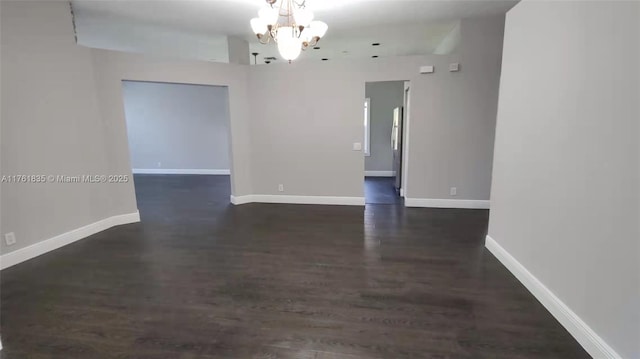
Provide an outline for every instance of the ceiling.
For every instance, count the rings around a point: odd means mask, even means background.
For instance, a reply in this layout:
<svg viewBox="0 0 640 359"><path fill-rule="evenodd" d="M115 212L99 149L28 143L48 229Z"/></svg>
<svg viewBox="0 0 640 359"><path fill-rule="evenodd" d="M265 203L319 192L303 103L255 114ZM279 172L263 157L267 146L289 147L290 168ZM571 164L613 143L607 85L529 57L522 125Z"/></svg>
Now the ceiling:
<svg viewBox="0 0 640 359"><path fill-rule="evenodd" d="M72 4L75 15L79 43L87 46L137 52L145 52L223 62L228 61L227 36L239 37L249 41L252 52L259 52L260 64L264 56L278 56L275 45L260 45L250 29L249 21L265 3L264 0L115 0L108 1L86 0L73 0ZM329 30L319 45L321 49L306 51L300 58L307 59L408 55L433 53L441 41L454 30L460 18L502 14L516 4L516 0L491 1L487 0L466 1L458 0L434 1L400 0L306 0L309 7L314 11L316 19L324 21L329 25ZM375 42L382 43L377 48L370 45Z"/></svg>

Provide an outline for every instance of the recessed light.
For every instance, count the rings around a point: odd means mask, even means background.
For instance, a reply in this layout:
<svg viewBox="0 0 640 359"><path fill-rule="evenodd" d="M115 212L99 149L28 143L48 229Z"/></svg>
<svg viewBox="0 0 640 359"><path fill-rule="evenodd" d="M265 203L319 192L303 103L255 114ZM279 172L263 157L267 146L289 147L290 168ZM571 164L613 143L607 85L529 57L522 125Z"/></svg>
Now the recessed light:
<svg viewBox="0 0 640 359"><path fill-rule="evenodd" d="M377 58L380 56L376 55L373 55L372 58Z"/></svg>
<svg viewBox="0 0 640 359"><path fill-rule="evenodd" d="M321 48L318 46L313 47L314 50L318 50Z"/></svg>
<svg viewBox="0 0 640 359"><path fill-rule="evenodd" d="M322 61L326 61L330 59L327 58L322 58Z"/></svg>
<svg viewBox="0 0 640 359"><path fill-rule="evenodd" d="M380 46L380 43L372 43L372 46Z"/></svg>

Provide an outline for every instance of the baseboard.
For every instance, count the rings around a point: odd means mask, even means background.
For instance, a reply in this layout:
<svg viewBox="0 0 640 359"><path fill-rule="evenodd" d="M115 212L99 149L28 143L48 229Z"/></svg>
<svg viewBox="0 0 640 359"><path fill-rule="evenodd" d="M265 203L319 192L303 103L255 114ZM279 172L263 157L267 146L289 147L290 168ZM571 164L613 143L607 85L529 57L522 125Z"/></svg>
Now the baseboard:
<svg viewBox="0 0 640 359"><path fill-rule="evenodd" d="M5 269L28 260L59 248L115 226L125 224L139 222L140 220L139 212L126 214L113 216L50 238L29 246L8 253L0 256L0 269Z"/></svg>
<svg viewBox="0 0 640 359"><path fill-rule="evenodd" d="M440 208L448 208L471 209L489 209L490 205L490 201L486 200L474 200L452 199L439 199L417 198L405 198L405 207L417 207Z"/></svg>
<svg viewBox="0 0 640 359"><path fill-rule="evenodd" d="M252 195L236 196L232 196L234 195L230 196L230 203L234 204L235 205L239 205L248 203L252 203L253 201Z"/></svg>
<svg viewBox="0 0 640 359"><path fill-rule="evenodd" d="M248 203L269 203L292 204L305 204L328 205L345 205L364 206L365 202L364 197L347 197L325 196L306 196L284 195L247 195L237 197L231 196L231 203L238 205Z"/></svg>
<svg viewBox="0 0 640 359"><path fill-rule="evenodd" d="M612 348L575 313L550 290L531 273L516 259L493 239L487 235L486 238L485 247L516 277L582 346L593 358L602 358L621 359L622 357Z"/></svg>
<svg viewBox="0 0 640 359"><path fill-rule="evenodd" d="M365 176L370 177L393 177L396 175L395 171L365 171Z"/></svg>
<svg viewBox="0 0 640 359"><path fill-rule="evenodd" d="M135 168L131 170L133 174L182 174L205 175L230 175L230 169L166 169L162 168L146 169L139 169Z"/></svg>

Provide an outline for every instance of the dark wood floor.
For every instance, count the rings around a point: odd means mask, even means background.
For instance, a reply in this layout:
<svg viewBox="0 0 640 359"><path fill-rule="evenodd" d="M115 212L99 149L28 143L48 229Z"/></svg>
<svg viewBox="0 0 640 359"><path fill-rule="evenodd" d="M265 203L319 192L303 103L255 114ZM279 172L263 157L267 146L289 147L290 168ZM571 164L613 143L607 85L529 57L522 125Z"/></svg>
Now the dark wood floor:
<svg viewBox="0 0 640 359"><path fill-rule="evenodd" d="M401 198L395 190L395 177L365 177L365 200L366 204L389 204L400 205L403 203Z"/></svg>
<svg viewBox="0 0 640 359"><path fill-rule="evenodd" d="M1 272L2 359L45 358L295 358L350 359L391 358L589 358L577 343L483 246L489 212L481 210L407 209L400 206L376 205L365 207L256 204L229 206L229 180L226 176L135 176L142 223L114 228Z"/></svg>

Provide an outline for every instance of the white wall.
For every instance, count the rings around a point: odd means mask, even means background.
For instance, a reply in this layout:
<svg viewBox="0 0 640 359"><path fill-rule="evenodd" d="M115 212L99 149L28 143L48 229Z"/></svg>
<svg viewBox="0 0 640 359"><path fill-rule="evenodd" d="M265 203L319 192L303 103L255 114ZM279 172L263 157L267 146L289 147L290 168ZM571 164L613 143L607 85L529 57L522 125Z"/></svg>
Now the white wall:
<svg viewBox="0 0 640 359"><path fill-rule="evenodd" d="M2 128L1 149L2 175L41 175L126 174L130 171L112 172L107 154L109 147L105 134L105 125L101 119L96 95L91 50L75 45L68 2L1 1L1 70L2 74L1 109ZM14 232L18 243L8 248L3 239L0 244L3 253L13 251L114 215L136 212L135 197L128 198L130 205L123 213L117 210L118 198L113 195L122 184L2 183L2 233Z"/></svg>
<svg viewBox="0 0 640 359"><path fill-rule="evenodd" d="M137 169L151 169L157 171L164 169L215 170L229 170L229 125L228 88L221 86L207 86L169 83L122 81L123 94L132 168Z"/></svg>
<svg viewBox="0 0 640 359"><path fill-rule="evenodd" d="M365 97L370 98L370 156L365 156L365 171L393 171L393 153L391 145L391 132L393 124L393 112L394 108L403 106L404 96L404 81L386 81L384 82L372 82L366 83L365 90Z"/></svg>
<svg viewBox="0 0 640 359"><path fill-rule="evenodd" d="M495 151L489 235L578 316L623 358L640 358L640 324L639 141L639 17L638 2L546 2L524 1L510 11L507 18ZM589 342L581 340L594 357L607 357Z"/></svg>
<svg viewBox="0 0 640 359"><path fill-rule="evenodd" d="M178 59L193 59L223 63L230 62L231 53L227 36L223 35L205 34L194 33L173 28L168 30L166 26L151 24L145 24L135 19L123 19L119 17L113 17L107 18L90 14L84 14L82 9L78 10L76 5L76 14L75 18L79 44L88 47L135 53L142 53L162 57ZM247 44L245 56L248 60L250 55Z"/></svg>
<svg viewBox="0 0 640 359"><path fill-rule="evenodd" d="M406 161L410 165L406 196L414 198L488 200L490 193L491 172L504 20L504 16L461 20L462 40L455 53L447 55L396 57L356 61L331 61L311 63L275 64L264 66L252 66L250 70L250 95L253 153L252 157L253 189L256 194L278 195L278 184L285 184L285 194L296 195L363 197L362 174L364 170L364 157L361 152L352 151L352 142L363 142L362 113L362 100L365 96L365 83L376 81L411 80L410 153ZM436 65L435 74L421 75L418 70L421 65ZM447 70L450 62L461 62L461 71L452 73ZM458 194L455 198L448 194L451 186L457 186ZM277 94L286 104L273 100L267 93Z"/></svg>
<svg viewBox="0 0 640 359"><path fill-rule="evenodd" d="M433 53L439 55L449 54L449 53L453 52L458 45L461 39L461 32L460 23L458 22L451 30L448 35L444 37Z"/></svg>
<svg viewBox="0 0 640 359"><path fill-rule="evenodd" d="M250 50L249 43L244 39L240 37L234 36L227 36L228 48L228 52L229 62L232 63L244 65L250 65L251 52Z"/></svg>
<svg viewBox="0 0 640 359"><path fill-rule="evenodd" d="M121 80L226 86L229 92L231 181L232 193L237 196L251 194L251 160L250 156L252 144L249 135L249 121L247 105L248 66L190 61L181 61L113 51L93 49L92 52L97 84L96 88L104 121L109 124L109 135L110 145L108 153L113 163L112 171L121 172L131 171ZM135 205L135 193L132 185L119 187L120 191L115 196L125 201L121 207L128 209Z"/></svg>

